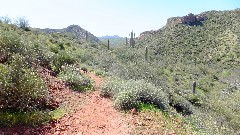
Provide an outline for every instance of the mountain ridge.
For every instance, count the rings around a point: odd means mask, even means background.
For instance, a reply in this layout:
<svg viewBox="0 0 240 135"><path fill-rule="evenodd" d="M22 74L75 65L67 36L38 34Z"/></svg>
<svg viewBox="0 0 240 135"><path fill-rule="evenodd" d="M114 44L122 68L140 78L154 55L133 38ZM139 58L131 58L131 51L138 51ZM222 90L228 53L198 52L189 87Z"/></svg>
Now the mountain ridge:
<svg viewBox="0 0 240 135"><path fill-rule="evenodd" d="M60 29L56 29L46 28L42 29L38 28L34 28L35 31L42 32L48 34L59 33L63 34L67 34L67 35L80 41L82 40L86 40L86 36L87 36L87 40L91 41L92 42L100 42L100 40L94 35L88 31L82 28L78 25L69 25L68 27Z"/></svg>

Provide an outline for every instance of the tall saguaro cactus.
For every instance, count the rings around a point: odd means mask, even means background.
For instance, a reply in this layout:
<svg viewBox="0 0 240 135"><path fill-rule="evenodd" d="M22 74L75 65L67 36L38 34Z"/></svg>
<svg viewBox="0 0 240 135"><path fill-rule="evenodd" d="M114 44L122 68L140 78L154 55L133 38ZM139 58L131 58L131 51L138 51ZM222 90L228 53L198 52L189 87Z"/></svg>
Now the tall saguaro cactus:
<svg viewBox="0 0 240 135"><path fill-rule="evenodd" d="M134 41L135 33L133 33L133 30L130 35L130 47L133 47L134 49L135 43L135 39Z"/></svg>
<svg viewBox="0 0 240 135"><path fill-rule="evenodd" d="M145 50L145 60L147 63L148 59L148 47L146 45Z"/></svg>
<svg viewBox="0 0 240 135"><path fill-rule="evenodd" d="M86 42L88 39L88 33L87 30L85 36L86 34Z"/></svg>
<svg viewBox="0 0 240 135"><path fill-rule="evenodd" d="M110 43L108 38L108 47L107 45L109 51L110 48Z"/></svg>
<svg viewBox="0 0 240 135"><path fill-rule="evenodd" d="M128 45L128 38L126 36L126 45Z"/></svg>
<svg viewBox="0 0 240 135"><path fill-rule="evenodd" d="M193 81L193 94L196 94L196 81Z"/></svg>

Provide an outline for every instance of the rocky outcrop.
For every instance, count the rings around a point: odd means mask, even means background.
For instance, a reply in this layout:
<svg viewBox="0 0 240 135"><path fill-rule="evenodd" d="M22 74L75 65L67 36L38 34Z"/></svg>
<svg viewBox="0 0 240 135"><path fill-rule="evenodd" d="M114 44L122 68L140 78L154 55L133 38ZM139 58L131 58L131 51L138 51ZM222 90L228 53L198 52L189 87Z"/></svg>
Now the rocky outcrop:
<svg viewBox="0 0 240 135"><path fill-rule="evenodd" d="M203 21L207 19L207 17L202 15L195 15L191 13L187 15L182 17L173 17L168 19L167 22L167 26L173 26L179 24L193 25L197 25L201 24L201 21Z"/></svg>
<svg viewBox="0 0 240 135"><path fill-rule="evenodd" d="M167 20L167 26L174 26L174 25L182 23L182 21L181 17L172 17L168 19Z"/></svg>
<svg viewBox="0 0 240 135"><path fill-rule="evenodd" d="M148 31L142 32L138 38L140 38L144 37L148 35L148 36L156 34L159 30L150 30L152 31Z"/></svg>
<svg viewBox="0 0 240 135"><path fill-rule="evenodd" d="M202 21L204 21L208 18L207 17L201 14L197 15L195 15L191 13L187 15L182 17L172 17L168 19L167 18L167 22L166 26L174 26L178 24L183 24L192 26L195 25L202 25ZM157 33L161 32L162 29L158 29L160 30L154 30L142 32L138 38L140 39L145 38L151 37L151 36L156 34Z"/></svg>

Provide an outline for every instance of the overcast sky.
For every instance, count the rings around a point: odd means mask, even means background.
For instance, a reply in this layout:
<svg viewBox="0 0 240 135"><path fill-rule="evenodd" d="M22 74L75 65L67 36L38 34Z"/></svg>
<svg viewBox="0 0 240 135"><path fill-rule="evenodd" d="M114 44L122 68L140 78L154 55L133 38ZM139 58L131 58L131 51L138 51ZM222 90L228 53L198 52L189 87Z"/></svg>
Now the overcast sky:
<svg viewBox="0 0 240 135"><path fill-rule="evenodd" d="M96 36L112 35L127 36L133 30L138 35L142 32L149 30L155 30L161 28L166 24L167 18L171 17L187 15L189 13L198 14L205 11L214 10L232 10L240 7L240 0L0 0L0 16L8 16L9 18L26 17L29 21L30 27L41 28L64 28L72 24L76 24L89 31Z"/></svg>

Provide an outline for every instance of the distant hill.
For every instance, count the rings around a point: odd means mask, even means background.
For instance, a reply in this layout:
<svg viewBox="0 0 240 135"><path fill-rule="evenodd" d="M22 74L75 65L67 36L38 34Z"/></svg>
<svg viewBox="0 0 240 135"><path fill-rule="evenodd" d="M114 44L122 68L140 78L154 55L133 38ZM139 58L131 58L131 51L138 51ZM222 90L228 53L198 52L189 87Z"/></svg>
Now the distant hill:
<svg viewBox="0 0 240 135"><path fill-rule="evenodd" d="M126 44L126 38L125 37L121 37L117 35L111 36L105 35L107 36L98 37L100 41L101 41L106 44L107 44L107 43L109 39L110 45L111 46L116 46Z"/></svg>
<svg viewBox="0 0 240 135"><path fill-rule="evenodd" d="M86 30L77 25L71 25L66 28L60 29L51 29L47 28L43 29L36 28L33 30L37 31L42 32L49 34L56 33L66 34L65 35L76 39L80 41L82 40L86 40L86 34L88 35L87 40L93 42L99 42L100 40L95 36Z"/></svg>
<svg viewBox="0 0 240 135"><path fill-rule="evenodd" d="M121 37L117 35L111 36L105 35L107 36L98 37L99 39L108 38L121 38Z"/></svg>

